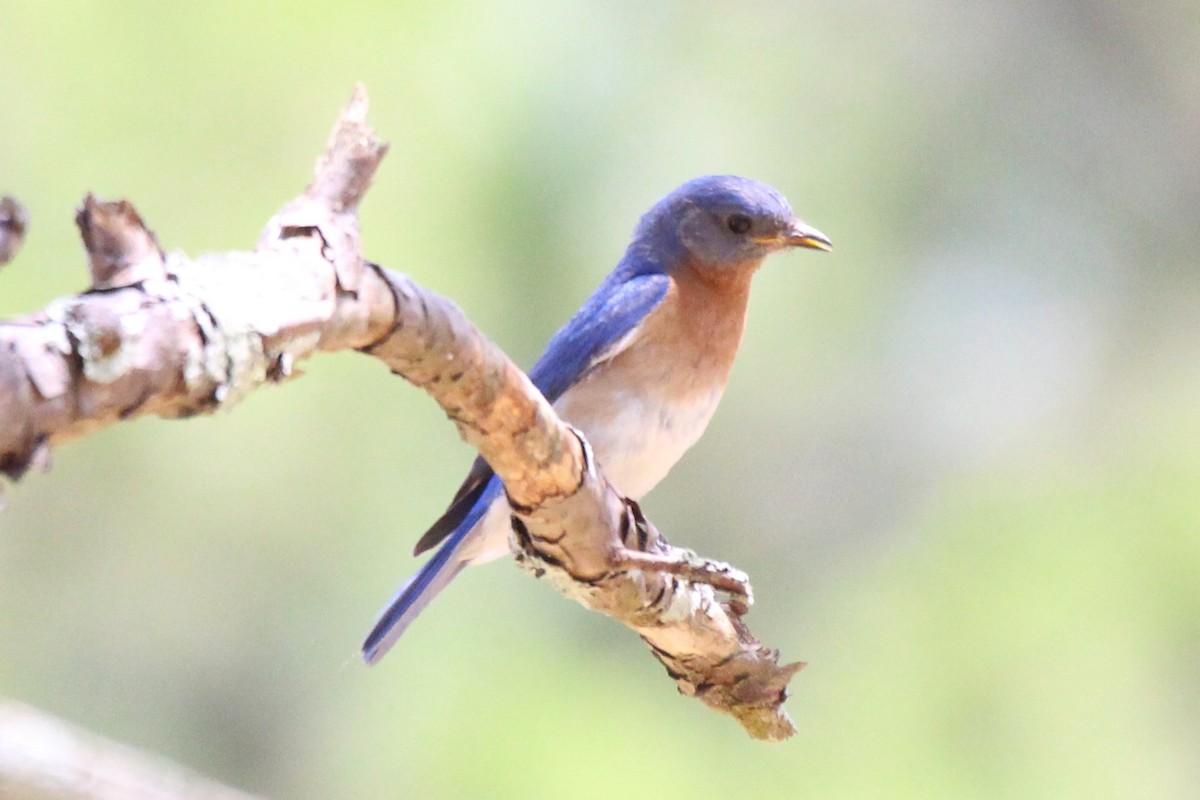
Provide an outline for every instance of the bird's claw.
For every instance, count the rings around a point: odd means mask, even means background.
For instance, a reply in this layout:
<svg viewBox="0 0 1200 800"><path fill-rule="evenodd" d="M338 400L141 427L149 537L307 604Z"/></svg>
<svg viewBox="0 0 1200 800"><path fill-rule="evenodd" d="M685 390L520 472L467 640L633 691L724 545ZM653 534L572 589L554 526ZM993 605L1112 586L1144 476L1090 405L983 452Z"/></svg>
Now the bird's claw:
<svg viewBox="0 0 1200 800"><path fill-rule="evenodd" d="M754 599L749 577L746 573L724 562L702 557L689 550L673 549L670 554L647 553L636 551L626 551L621 560L621 569L640 569L645 571L669 574L695 584L707 585L730 596L727 605L729 612L738 617L745 615L753 605Z"/></svg>

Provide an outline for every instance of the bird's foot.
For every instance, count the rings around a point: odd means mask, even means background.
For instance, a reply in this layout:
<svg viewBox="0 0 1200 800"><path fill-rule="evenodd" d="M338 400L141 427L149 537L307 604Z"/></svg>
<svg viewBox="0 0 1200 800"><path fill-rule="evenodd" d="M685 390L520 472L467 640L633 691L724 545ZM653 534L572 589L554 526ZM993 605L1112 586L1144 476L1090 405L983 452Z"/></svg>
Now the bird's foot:
<svg viewBox="0 0 1200 800"><path fill-rule="evenodd" d="M728 610L735 616L740 617L748 613L754 601L753 593L748 574L724 562L702 557L691 551L671 547L670 554L648 553L627 549L619 559L619 569L635 569L669 574L694 583L708 585L719 591L729 593Z"/></svg>

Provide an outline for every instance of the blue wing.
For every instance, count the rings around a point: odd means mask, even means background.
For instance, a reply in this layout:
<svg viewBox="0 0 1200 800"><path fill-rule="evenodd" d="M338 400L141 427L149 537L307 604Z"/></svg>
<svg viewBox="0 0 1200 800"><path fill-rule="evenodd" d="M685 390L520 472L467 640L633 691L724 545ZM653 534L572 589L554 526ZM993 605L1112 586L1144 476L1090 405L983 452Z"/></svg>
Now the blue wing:
<svg viewBox="0 0 1200 800"><path fill-rule="evenodd" d="M551 340L542 356L528 374L530 379L550 402L554 402L573 384L597 364L615 355L614 346L635 330L647 315L662 302L669 286L669 277L660 273L645 274L622 280L617 272L606 280L577 313Z"/></svg>
<svg viewBox="0 0 1200 800"><path fill-rule="evenodd" d="M528 374L533 383L552 404L590 369L618 351L614 348L661 302L667 291L669 279L661 273L644 274L622 279L620 272L614 272L593 294L579 311L551 340L543 354ZM415 556L435 546L456 530L480 499L494 473L481 457L477 457L447 510L423 535L414 548Z"/></svg>
<svg viewBox="0 0 1200 800"><path fill-rule="evenodd" d="M669 286L669 278L660 272L638 272L619 268L606 279L571 320L552 339L528 376L551 403L595 366L616 354L646 316L662 302ZM362 646L363 658L372 664L387 652L411 621L462 568L465 564L452 556L503 489L499 480L483 460L478 458L448 509L417 543L416 554L443 542L437 553L404 584L384 610Z"/></svg>

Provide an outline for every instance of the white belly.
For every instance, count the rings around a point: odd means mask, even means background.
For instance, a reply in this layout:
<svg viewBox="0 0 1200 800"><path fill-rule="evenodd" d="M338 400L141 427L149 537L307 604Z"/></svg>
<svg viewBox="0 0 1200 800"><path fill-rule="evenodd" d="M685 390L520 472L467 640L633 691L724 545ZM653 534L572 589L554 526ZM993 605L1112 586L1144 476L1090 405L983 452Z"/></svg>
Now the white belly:
<svg viewBox="0 0 1200 800"><path fill-rule="evenodd" d="M698 441L714 413L721 395L720 388L710 392L696 395L682 403L666 404L657 398L641 395L613 396L609 414L604 422L572 418L569 403L562 409L565 419L582 430L592 446L602 471L621 494L636 500L641 498L657 485L690 447Z"/></svg>

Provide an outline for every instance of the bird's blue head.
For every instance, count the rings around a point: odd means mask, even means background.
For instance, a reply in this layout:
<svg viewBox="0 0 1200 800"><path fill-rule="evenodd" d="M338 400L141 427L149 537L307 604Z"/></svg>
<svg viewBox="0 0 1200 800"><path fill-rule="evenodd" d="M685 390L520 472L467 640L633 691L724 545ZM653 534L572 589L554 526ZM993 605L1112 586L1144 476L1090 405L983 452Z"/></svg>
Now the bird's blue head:
<svg viewBox="0 0 1200 800"><path fill-rule="evenodd" d="M828 238L796 217L786 199L772 187L760 182L737 176L722 175L696 178L684 184L660 200L641 218L628 251L640 261L650 261L657 269L668 270L684 262L692 263L703 269L718 271L755 269L770 253L795 246L830 251L831 244Z"/></svg>

